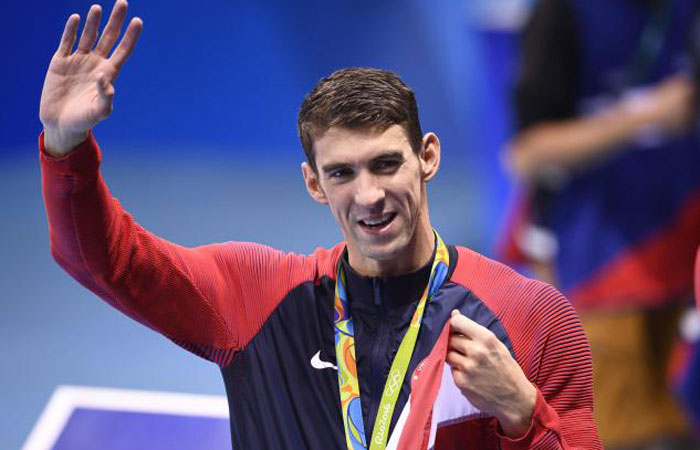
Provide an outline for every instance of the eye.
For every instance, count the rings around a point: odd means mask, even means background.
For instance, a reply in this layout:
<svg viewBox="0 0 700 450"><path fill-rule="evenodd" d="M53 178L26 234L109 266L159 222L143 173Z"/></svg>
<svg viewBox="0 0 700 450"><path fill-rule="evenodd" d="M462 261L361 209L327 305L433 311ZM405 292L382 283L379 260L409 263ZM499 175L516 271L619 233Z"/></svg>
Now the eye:
<svg viewBox="0 0 700 450"><path fill-rule="evenodd" d="M327 172L327 177L331 179L341 180L350 177L352 174L352 170L348 168L344 167L343 168L339 168L331 170Z"/></svg>
<svg viewBox="0 0 700 450"><path fill-rule="evenodd" d="M404 160L400 159L393 159L382 159L377 161L373 164L372 169L375 173L386 174L390 174L396 172Z"/></svg>

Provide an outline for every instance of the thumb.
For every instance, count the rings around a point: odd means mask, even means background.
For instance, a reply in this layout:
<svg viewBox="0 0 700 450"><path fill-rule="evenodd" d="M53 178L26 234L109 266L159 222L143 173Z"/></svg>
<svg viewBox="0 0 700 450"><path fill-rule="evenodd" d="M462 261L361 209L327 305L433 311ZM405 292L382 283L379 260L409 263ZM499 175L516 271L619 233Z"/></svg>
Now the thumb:
<svg viewBox="0 0 700 450"><path fill-rule="evenodd" d="M113 110L114 87L108 77L104 74L99 74L97 82L97 88L98 94L96 116L98 121L110 116Z"/></svg>
<svg viewBox="0 0 700 450"><path fill-rule="evenodd" d="M461 334L470 339L480 338L484 338L491 334L489 330L465 315L461 314L458 310L453 310L451 313L450 323L452 331Z"/></svg>
<svg viewBox="0 0 700 450"><path fill-rule="evenodd" d="M109 79L106 74L102 73L98 77L98 86L101 96L105 97L110 98L114 96L114 87Z"/></svg>
<svg viewBox="0 0 700 450"><path fill-rule="evenodd" d="M454 308L451 312L449 323L450 323L450 327L452 332L459 332L461 333L460 321L460 317L463 317L459 310L455 309Z"/></svg>

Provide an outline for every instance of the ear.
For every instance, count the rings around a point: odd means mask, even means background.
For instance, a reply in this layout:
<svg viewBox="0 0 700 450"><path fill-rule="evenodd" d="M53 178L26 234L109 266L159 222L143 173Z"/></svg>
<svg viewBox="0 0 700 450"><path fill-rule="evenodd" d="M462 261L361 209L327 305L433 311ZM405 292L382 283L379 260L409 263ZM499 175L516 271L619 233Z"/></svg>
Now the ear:
<svg viewBox="0 0 700 450"><path fill-rule="evenodd" d="M322 188L319 181L318 175L307 161L301 164L302 173L305 185L308 192L311 197L318 202L327 205L328 201Z"/></svg>
<svg viewBox="0 0 700 450"><path fill-rule="evenodd" d="M422 148L419 157L421 164L421 176L423 181L429 181L436 175L440 165L441 148L439 139L435 133L429 132L424 135L422 142Z"/></svg>

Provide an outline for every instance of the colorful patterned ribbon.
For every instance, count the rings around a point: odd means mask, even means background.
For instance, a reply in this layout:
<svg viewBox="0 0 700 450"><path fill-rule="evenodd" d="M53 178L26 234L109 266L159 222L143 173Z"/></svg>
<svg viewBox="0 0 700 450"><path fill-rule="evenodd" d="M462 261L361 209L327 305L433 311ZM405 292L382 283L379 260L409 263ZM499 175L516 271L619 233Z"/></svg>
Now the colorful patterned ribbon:
<svg viewBox="0 0 700 450"><path fill-rule="evenodd" d="M336 354L338 370L338 380L345 433L348 450L364 450L368 449L363 421L356 362L353 321L349 312L345 273L339 260L337 268L337 279L335 291L335 317L334 322ZM421 297L408 329L393 361L385 384L372 435L370 446L370 450L384 450L387 444L391 419L416 343L426 304L442 284L447 275L449 264L449 255L447 247L435 231L436 249L429 281Z"/></svg>

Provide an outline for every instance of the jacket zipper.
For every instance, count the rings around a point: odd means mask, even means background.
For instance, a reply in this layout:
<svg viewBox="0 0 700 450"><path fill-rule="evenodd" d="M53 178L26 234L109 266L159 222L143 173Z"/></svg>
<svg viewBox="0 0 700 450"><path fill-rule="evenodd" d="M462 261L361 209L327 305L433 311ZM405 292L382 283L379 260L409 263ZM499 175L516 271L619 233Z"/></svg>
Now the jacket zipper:
<svg viewBox="0 0 700 450"><path fill-rule="evenodd" d="M380 278L373 278L374 305L378 307L378 321L379 325L375 342L372 353L371 368L371 395L370 408L368 412L368 422L365 426L367 433L367 442L370 441L379 405L383 392L383 377L382 368L385 364L384 359L389 356L386 352L388 337L390 326L387 315L388 306L383 296L381 282Z"/></svg>

